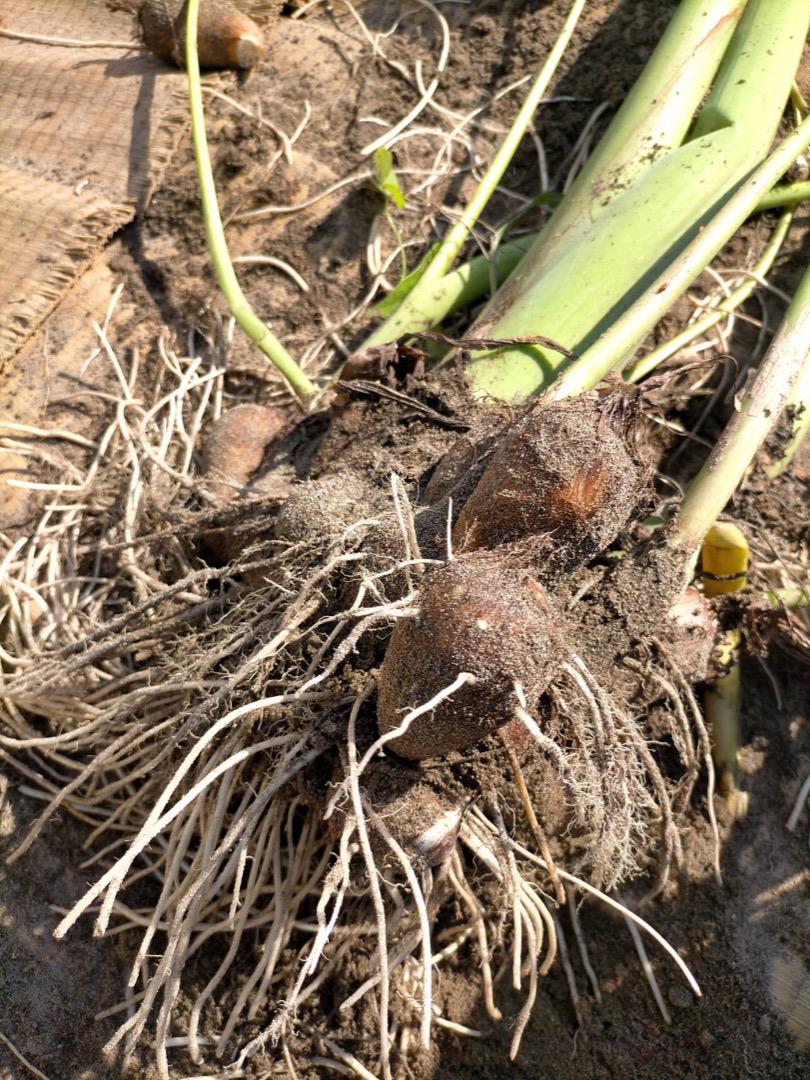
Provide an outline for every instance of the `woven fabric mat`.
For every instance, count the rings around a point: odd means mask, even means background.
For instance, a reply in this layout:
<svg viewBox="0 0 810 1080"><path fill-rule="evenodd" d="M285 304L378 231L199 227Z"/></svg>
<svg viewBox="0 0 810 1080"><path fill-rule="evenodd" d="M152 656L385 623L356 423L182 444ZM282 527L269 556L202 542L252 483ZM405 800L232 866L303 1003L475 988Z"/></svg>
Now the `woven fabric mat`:
<svg viewBox="0 0 810 1080"><path fill-rule="evenodd" d="M103 0L3 0L0 10L0 31L100 43L95 48L54 46L0 36L0 354L0 367L10 359L43 321L118 228L131 220L160 178L185 122L185 78L142 50L117 48L105 43L134 41L134 19L126 12L111 12Z"/></svg>

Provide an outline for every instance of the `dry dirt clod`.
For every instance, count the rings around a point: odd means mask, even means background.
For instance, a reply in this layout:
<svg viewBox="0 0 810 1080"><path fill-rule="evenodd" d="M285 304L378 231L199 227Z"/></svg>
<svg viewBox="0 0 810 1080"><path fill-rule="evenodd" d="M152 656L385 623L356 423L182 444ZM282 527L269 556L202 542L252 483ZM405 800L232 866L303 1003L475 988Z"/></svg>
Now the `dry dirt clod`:
<svg viewBox="0 0 810 1080"><path fill-rule="evenodd" d="M633 446L634 406L624 395L591 393L566 401L531 406L503 440L462 511L454 531L454 542L460 552L494 547L530 536L553 535L556 544L555 565L559 572L569 571L605 549L648 496L647 470L638 457Z"/></svg>
<svg viewBox="0 0 810 1080"><path fill-rule="evenodd" d="M718 631L717 620L708 601L695 587L689 586L669 610L665 627L667 639L679 668L692 683L700 682L707 677L711 658Z"/></svg>
<svg viewBox="0 0 810 1080"><path fill-rule="evenodd" d="M322 544L336 541L352 525L361 526L386 504L385 496L355 472L340 472L296 485L275 519L275 539L293 543L307 542Z"/></svg>
<svg viewBox="0 0 810 1080"><path fill-rule="evenodd" d="M419 602L420 614L397 624L388 647L379 680L378 721L381 732L394 731L409 711L423 704L452 684L465 671L476 680L466 684L428 713L418 716L404 733L389 746L403 758L418 759L440 756L469 747L510 721L515 709L515 681L522 685L529 700L536 700L557 670L563 646L559 629L561 621L546 593L521 566L513 551L501 550L469 553L426 575Z"/></svg>
<svg viewBox="0 0 810 1080"><path fill-rule="evenodd" d="M266 47L264 36L259 26L248 16L228 0L201 0L199 13L198 36L198 51L200 67L211 69L233 68L246 69L254 67L264 54ZM187 6L184 0L144 0L138 11L144 42L147 48L160 58L182 67L185 63L186 22Z"/></svg>

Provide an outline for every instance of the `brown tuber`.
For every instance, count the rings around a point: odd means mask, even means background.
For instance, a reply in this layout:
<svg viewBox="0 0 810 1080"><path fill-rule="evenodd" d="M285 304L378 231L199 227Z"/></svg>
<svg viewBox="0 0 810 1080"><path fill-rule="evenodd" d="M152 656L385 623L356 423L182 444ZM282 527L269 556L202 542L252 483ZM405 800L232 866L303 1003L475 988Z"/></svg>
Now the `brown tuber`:
<svg viewBox="0 0 810 1080"><path fill-rule="evenodd" d="M538 698L555 674L564 651L558 632L559 620L546 593L522 566L526 553L501 550L467 554L426 575L420 594L418 616L396 623L379 678L378 721L382 733L396 730L410 710L422 705L448 687L465 671L474 678L429 712L417 717L405 732L388 745L403 758L416 759L439 756L471 746L512 719L517 701L514 683L519 682L530 700Z"/></svg>
<svg viewBox="0 0 810 1080"><path fill-rule="evenodd" d="M200 0L198 31L198 51L200 67L210 69L234 68L249 69L256 65L265 52L265 41L262 31L252 19L227 0ZM144 45L158 57L181 67L185 66L186 21L187 7L185 0L143 0L139 7L139 15Z"/></svg>
<svg viewBox="0 0 810 1080"><path fill-rule="evenodd" d="M461 512L453 534L457 551L493 548L531 536L553 536L554 548L552 574L571 571L607 547L648 496L646 468L641 465L633 445L635 402L621 394L602 395L592 393L553 404L540 402L528 408L503 439Z"/></svg>
<svg viewBox="0 0 810 1080"><path fill-rule="evenodd" d="M269 447L281 439L288 426L287 418L280 409L249 403L236 406L222 414L212 425L203 446L201 465L201 475L216 505L224 510L240 495L261 493L261 484L257 476ZM219 561L228 562L238 557L245 542L244 536L235 535L227 530L213 529L202 535L206 547Z"/></svg>

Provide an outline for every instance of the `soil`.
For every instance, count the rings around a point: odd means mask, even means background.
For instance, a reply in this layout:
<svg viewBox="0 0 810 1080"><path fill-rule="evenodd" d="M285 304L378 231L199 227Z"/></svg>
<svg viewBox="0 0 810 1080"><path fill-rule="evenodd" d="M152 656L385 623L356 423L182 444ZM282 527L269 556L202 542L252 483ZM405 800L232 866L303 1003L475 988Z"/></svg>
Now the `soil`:
<svg viewBox="0 0 810 1080"><path fill-rule="evenodd" d="M508 1063L512 1027L522 1002L501 978L496 989L506 1022L494 1026L482 1011L473 950L462 951L442 972L439 990L445 1016L485 1033L473 1041L440 1031L433 1054L414 1068L420 1077L475 1078L552 1076L557 1080L636 1077L797 1078L808 1075L810 973L807 814L794 835L784 827L802 780L810 770L810 665L783 627L776 626L744 666L743 773L751 808L742 822L721 817L723 886L712 878L712 837L702 812L695 811L685 842L690 884L669 889L643 913L687 959L704 992L695 1000L670 964L651 948L650 957L673 1017L663 1023L622 920L586 903L580 914L603 1000L596 1002L579 959L571 957L585 1021L579 1028L563 973L558 968L545 978L516 1063ZM263 205L296 206L367 165L360 151L380 130L369 117L394 122L413 105L413 94L395 69L369 56L369 45L343 4L322 4L301 19L279 18L268 24L269 57L249 77L215 76L211 84L229 97L206 97L209 135L225 220ZM51 1080L118 1080L122 1069L104 1063L100 1048L121 1017L92 1018L120 1002L130 953L128 936L93 940L87 923L57 944L50 937L56 910L69 907L98 868L84 869L83 827L60 817L48 826L29 853L0 875L0 1031ZM370 287L369 238L386 229L381 196L359 178L299 210L231 224L232 255L280 255L307 283L306 292L277 265L245 264L239 271L253 305L296 354L323 334L322 346L308 360L313 371L340 366L342 352L362 340L362 325L345 321ZM145 380L157 365L156 344L161 335L184 342L190 330L213 343L228 339L225 312L211 279L199 212L192 155L187 139L145 212L113 242L105 259L127 298L111 325L121 348L141 347ZM458 407L446 379L421 381L414 414L352 393L340 402L331 425L323 413L308 419L281 453L272 444L264 462L268 496L275 509L296 478L322 476L339 459L347 474L362 458L364 475L344 490L347 517L396 470L407 484L426 484L432 464L459 439ZM541 129L552 177L570 154L595 103L620 101L662 32L675 0L611 0L589 6L553 91L564 100L546 106ZM542 61L569 5L561 0L478 0L442 6L453 42L438 101L460 113L473 109ZM808 544L807 464L801 461L774 486L755 470L733 507L757 539L760 563ZM411 5L374 0L361 6L371 32L385 29L401 14L398 32L384 43L389 57L409 61L438 53L436 26L428 11ZM228 346L227 404L258 403L292 409L253 348L237 333ZM431 221L470 192L470 174L462 171L414 200L402 219L412 266L432 240ZM38 810L12 770L3 779L0 836L10 851ZM647 425L662 470L680 484L693 473L705 450L673 436L672 431ZM802 210L772 281L789 290L810 250L810 211ZM676 381L656 398L669 419L690 427L704 405ZM762 218L750 222L722 256L729 267L747 261L768 239ZM504 185L513 192L535 193L538 156L530 143L519 152ZM429 168L438 144L427 135L401 143L398 168ZM42 405L46 422L85 430L95 422L53 396ZM290 161L275 156L280 142L261 118L260 103L273 125L289 133L312 111ZM744 358L757 344L757 329L739 320L727 350ZM486 110L490 125L508 124L518 98L511 92ZM31 1075L0 1039L0 1078ZM656 338L667 338L688 312L686 300L656 329ZM492 225L517 206L508 195L498 195L487 214ZM147 1049L128 1069L136 1080L154 1076ZM254 1062L256 1077L284 1073L270 1053ZM485 157L498 135L485 128L474 135ZM173 1062L173 1077L197 1073L179 1051ZM700 432L710 439L721 424L725 401ZM331 1074L298 1059L301 1078ZM771 325L778 319L779 301L765 300ZM804 63L803 87L810 86L810 65ZM643 886L624 895L638 903ZM289 536L299 526L288 510ZM755 301L744 310L762 316Z"/></svg>

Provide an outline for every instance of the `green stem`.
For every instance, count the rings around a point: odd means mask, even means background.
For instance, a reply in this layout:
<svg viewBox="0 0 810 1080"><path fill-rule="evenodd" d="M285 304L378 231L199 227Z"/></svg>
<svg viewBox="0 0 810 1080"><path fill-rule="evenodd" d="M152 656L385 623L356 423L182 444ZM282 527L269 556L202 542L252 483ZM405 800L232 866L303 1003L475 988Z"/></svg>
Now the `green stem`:
<svg viewBox="0 0 810 1080"><path fill-rule="evenodd" d="M560 207L542 231L528 261L521 268L521 276L537 275L542 267L556 262L561 248L566 248L657 161L681 145L687 134L695 112L707 92L748 0L681 0L658 45L604 135L585 164ZM522 282L519 278L512 283L515 293ZM511 305L508 296L499 309Z"/></svg>
<svg viewBox="0 0 810 1080"><path fill-rule="evenodd" d="M760 199L810 143L810 117L778 145L773 152L736 191L717 214L705 224L689 244L589 349L556 380L549 392L552 399L574 396L591 388L625 359L710 262L749 215Z"/></svg>
<svg viewBox="0 0 810 1080"><path fill-rule="evenodd" d="M487 293L494 279L498 285L506 280L526 253L536 238L536 233L505 242L490 254L477 256L460 266L435 284L432 294L435 323L439 323L450 313L470 306Z"/></svg>
<svg viewBox="0 0 810 1080"><path fill-rule="evenodd" d="M785 588L769 591L764 595L771 607L776 610L799 610L810 608L810 588Z"/></svg>
<svg viewBox="0 0 810 1080"><path fill-rule="evenodd" d="M240 286L230 258L219 209L207 141L197 45L197 35L199 0L188 0L186 31L186 58L193 143L207 243L217 282L232 314L238 324L282 374L301 401L306 402L315 395L317 389L272 332L254 312Z"/></svg>
<svg viewBox="0 0 810 1080"><path fill-rule="evenodd" d="M798 374L807 361L810 338L810 268L803 276L778 332L761 364L751 387L697 476L690 485L668 536L668 544L691 555L698 550L707 531L719 516L737 488L761 444L777 423L787 403ZM810 119L801 126L810 128Z"/></svg>
<svg viewBox="0 0 810 1080"><path fill-rule="evenodd" d="M432 311L436 325L451 313L469 307L486 295L493 281L499 286L507 279L537 239L539 234L533 233L500 244L491 254L476 256L449 273L434 285L432 292ZM773 187L758 204L754 213L787 206L793 207L799 202L810 198L810 181L795 184ZM768 272L757 265L755 272L760 273Z"/></svg>
<svg viewBox="0 0 810 1080"><path fill-rule="evenodd" d="M785 207L795 207L798 203L810 199L810 181L805 180L789 184L776 186L761 199L757 207L757 211L763 211Z"/></svg>
<svg viewBox="0 0 810 1080"><path fill-rule="evenodd" d="M758 287L762 278L769 272L787 234L793 217L793 210L789 209L783 213L750 276L716 307L685 327L681 332L651 351L630 367L624 374L625 380L632 383L640 381L663 362L712 328L737 309Z"/></svg>
<svg viewBox="0 0 810 1080"><path fill-rule="evenodd" d="M650 161L639 162L628 186L617 186L612 172L599 176L579 198L580 207L563 236L554 232L555 222L572 214L567 197L536 244L473 327L470 336L511 340L542 334L578 353L584 353L654 282L665 287L666 307L680 294L663 280L663 272L706 227L716 213L764 159L779 126L810 18L806 0L750 0L715 77L715 84L697 121L697 134ZM512 344L474 353L468 370L475 394L513 400L548 388L564 363L559 352L533 345ZM684 2L678 12L687 11L698 29L725 9L727 20L733 14L723 5ZM708 63L701 38L692 42L695 55L681 61L702 83ZM746 206L747 214L783 173L776 173ZM627 342L627 353L637 346L638 339ZM641 110L645 101L633 102Z"/></svg>
<svg viewBox="0 0 810 1080"><path fill-rule="evenodd" d="M372 333L363 345L362 349L396 340L405 333L428 329L435 324L431 306L433 286L449 271L510 164L555 73L584 8L586 0L575 0L561 31L506 137L498 149L461 216L448 231L420 279L393 315Z"/></svg>

